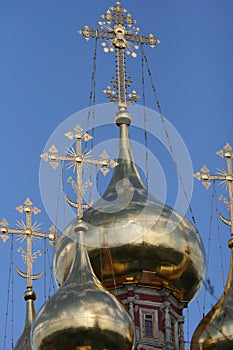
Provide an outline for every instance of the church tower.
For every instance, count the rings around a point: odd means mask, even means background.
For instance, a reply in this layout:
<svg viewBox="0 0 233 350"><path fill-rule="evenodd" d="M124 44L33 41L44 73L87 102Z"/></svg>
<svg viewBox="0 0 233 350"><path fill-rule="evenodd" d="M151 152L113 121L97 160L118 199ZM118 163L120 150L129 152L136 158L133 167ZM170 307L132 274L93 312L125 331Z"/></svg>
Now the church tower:
<svg viewBox="0 0 233 350"><path fill-rule="evenodd" d="M187 184L186 167L186 159L179 153L180 145L173 141L171 125L163 116L146 50L157 52L161 45L157 35L142 32L132 14L119 1L115 0L100 17L97 27L82 23L77 32L79 40L93 46L93 59L88 109L76 113L60 124L51 136L41 157L40 178L41 196L48 215L56 226L52 225L46 233L33 218L41 211L28 198L15 209L24 216L12 227L4 218L0 222L0 239L10 247L9 266L3 259L2 276L8 270L5 325L3 329L3 349L18 350L233 350L233 197L232 148L229 142L216 154L226 162L226 169L220 169L214 174L205 166L193 176L208 189L214 181L210 219L207 264L203 244L195 223L189 199L192 189ZM161 39L172 42L171 49L162 63L166 68L166 73L173 82L166 93L172 102L181 100L183 108L176 121L191 136L187 141L191 152L198 143L198 157L201 147L201 133L206 127L200 127L198 114L208 115L203 101L211 100L208 96L222 97L210 77L211 70L221 72L220 66L208 65L215 51L216 40L223 36L219 31L219 14L223 13L221 24L226 19L225 12L228 7L217 6L207 22L204 18L196 28L196 19L208 11L197 5L190 6L186 4L167 17L170 23L169 30L163 16L157 19L164 32ZM69 55L70 49L63 49L54 39L54 31L48 32L55 6L45 5L48 26L38 27L45 12L33 5L26 16L17 16L15 28L29 17L28 25L19 33L26 45L18 45L34 66L26 66L22 76L32 81L31 71L42 78L35 95L44 87L44 77L53 84L54 73L49 64L51 58L47 54L44 61L40 58L52 47L51 56L58 45L62 55L58 55L64 76L56 76L64 83L58 88L72 84L68 74L73 71ZM214 203L220 219L231 229L228 244L231 254L227 283L220 298L216 298L211 275L218 271L217 260L211 265L211 235ZM202 319L189 342L190 329L198 316L186 320L184 311L198 294L207 269ZM53 18L55 31L64 34L64 24L73 20L73 12L64 3ZM229 198L220 197L229 210L229 217L218 212L215 187L217 182L226 187ZM16 298L19 288L14 276L14 270L26 281L23 290L25 315L21 315ZM27 106L29 119L41 129L40 110L30 97ZM10 68L5 72L16 72L11 64L17 60L17 71L29 62L17 59L5 50L4 67L7 62ZM35 129L22 148L27 156L36 148ZM107 82L109 66L98 72L101 52L114 63ZM97 76L108 103L97 105ZM60 91L66 104L67 96L77 107L77 96L66 89ZM83 47L78 45L78 56L72 62L89 60ZM49 120L50 110L46 87L42 105L47 109L45 123ZM190 209L191 222L176 209L179 205ZM208 293L216 299L210 311L205 315ZM203 94L205 78L216 94ZM18 119L12 130L18 134L17 125L27 126L27 118ZM177 192L175 208L166 204L176 188ZM83 94L88 82L84 79L80 83L79 97L83 102ZM25 266L21 268L13 253L16 246ZM78 5L79 17L91 4L85 2ZM147 108L147 92L157 111ZM168 193L165 182L171 174L170 170L176 173L169 185ZM35 282L44 272L44 280L37 289ZM10 35L5 41L15 50L12 44L12 30L8 30ZM35 262L41 255L44 259L38 271ZM34 188L28 172L24 183ZM167 14L168 6L159 5L159 12ZM55 89L49 101L60 100ZM224 264L220 242L222 276L224 281ZM150 9L152 23L156 23L153 5ZM6 86L7 102L13 100L13 89L9 95ZM106 149L95 154L104 139ZM134 73L129 77L129 64L135 64ZM198 195L198 209L202 211L204 206ZM212 63L226 62L222 45L220 52L225 58ZM48 252L47 240L54 249L52 255ZM44 247L39 250L34 248L40 240ZM168 152L174 162L172 170L169 164ZM36 33L45 45L40 47ZM27 54L33 52L37 57L37 61ZM201 315L201 305L197 299L197 308ZM150 110L155 117L150 125ZM191 108L189 119L184 113ZM2 136L7 137L9 131L5 129ZM101 192L104 178L107 186ZM176 89L177 82L185 90ZM219 89L222 85L216 75ZM141 94L142 105L137 104ZM167 164L161 168L160 160ZM19 168L14 171L18 179ZM60 103L55 106L62 112ZM38 132L41 142L44 135ZM68 186L75 192L70 195ZM102 122L98 120L100 109ZM36 298L41 305L36 307ZM139 12L143 8L135 5ZM198 135L194 130L194 126L198 128ZM31 108L36 112L32 117ZM160 200L162 191L165 198ZM24 188L15 183L19 189ZM137 144L140 149L137 155Z"/></svg>
<svg viewBox="0 0 233 350"><path fill-rule="evenodd" d="M132 83L131 78L127 76L126 56L137 57L137 51L141 51L143 63L148 62L144 50L145 44L153 48L161 42L152 35L141 35L136 21L118 0L115 5L109 8L98 23L101 29L90 29L87 24L79 33L87 40L94 38L97 44L100 40L104 52L115 53L116 65L116 76L111 79L112 87L108 86L104 91L111 102L117 104L117 112L113 116L105 115L114 121L119 133L117 160L110 160L105 151L99 159L92 158L83 151L83 143L90 141L93 137L79 125L75 125L72 131L65 130L65 136L75 144L64 156L60 154L54 144L41 157L55 169L62 162L67 162L74 170L75 180L71 179L76 198L75 202L66 196L67 203L77 210L76 218L66 226L57 244L54 260L54 272L59 288L50 299L45 302L35 317L33 303L36 296L32 289L32 264L27 264L28 271L24 277L30 279L25 296L28 305L24 332L16 345L16 350L25 350L25 344L31 350L185 350L183 331L184 318L183 310L199 291L205 272L205 255L202 241L196 227L174 209L157 200L152 194L140 175L131 147L130 134L135 117L130 111L129 105L135 103L139 97L135 89L128 91ZM101 198L94 205L84 202L83 197L85 185L83 181L83 168L85 164L98 166L104 176L109 172L109 168L113 168L113 173L108 186ZM26 232L27 237L34 235L31 225ZM55 240L55 232L45 235L52 240ZM3 227L1 231L3 235L9 233L4 231ZM160 111L159 101L155 100Z"/></svg>
<svg viewBox="0 0 233 350"><path fill-rule="evenodd" d="M128 94L128 89L132 81L127 77L125 55L130 54L136 58L136 50L145 45L156 46L159 42L151 33L148 37L139 34L139 29L135 27L136 22L128 12L118 1L115 6L108 9L99 23L100 29L91 29L86 24L80 32L88 41L91 37L102 41L102 46L105 52L115 52L116 58L116 77L112 79L113 89L109 86L104 91L111 101L118 105L118 111L114 118L115 123L119 130L119 141L117 162L110 182L104 194L94 206L84 211L82 220L89 225L86 235L86 239L90 260L95 274L102 282L105 288L115 295L128 310L134 323L136 335L136 350L172 349L181 350L185 348L183 336L183 310L194 297L198 291L204 276L205 264L205 257L203 245L197 229L186 219L173 209L156 200L150 193L140 176L132 153L129 134L130 126L133 122L133 115L129 114L128 105L137 99L137 94L135 90ZM65 229L60 239L55 256L54 265L54 271L58 284L61 289L68 279L76 249L76 245L70 236L78 223L75 218ZM56 162L60 158L53 151L43 157ZM80 160L80 155L76 152L75 157Z"/></svg>

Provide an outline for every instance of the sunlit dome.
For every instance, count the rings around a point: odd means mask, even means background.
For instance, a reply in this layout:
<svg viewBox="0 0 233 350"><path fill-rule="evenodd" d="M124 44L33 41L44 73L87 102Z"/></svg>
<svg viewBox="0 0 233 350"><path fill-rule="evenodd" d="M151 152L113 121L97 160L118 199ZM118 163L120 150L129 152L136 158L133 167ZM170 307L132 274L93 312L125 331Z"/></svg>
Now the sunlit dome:
<svg viewBox="0 0 233 350"><path fill-rule="evenodd" d="M231 255L230 269L227 282L223 293L221 297L214 307L210 311L201 321L197 327L193 335L191 343L191 350L229 350L233 349L233 320L232 316L233 304L233 255ZM233 250L233 241L232 238L229 242L229 247Z"/></svg>
<svg viewBox="0 0 233 350"><path fill-rule="evenodd" d="M196 294L203 280L205 269L205 255L203 245L197 230L189 221L171 208L155 200L148 192L139 175L132 155L128 132L131 117L127 111L118 112L116 123L119 127L120 133L118 160L119 165L115 169L111 181L102 198L95 204L94 208L85 212L84 219L90 226L87 236L87 242L92 265L96 274L110 290L115 284L119 286L126 281L133 281L146 286L161 287L165 286L171 289L176 297L183 301L190 301ZM55 257L55 273L58 284L62 285L68 275L74 254L75 244L69 236L69 232L76 223L75 219L65 230L60 239Z"/></svg>
<svg viewBox="0 0 233 350"><path fill-rule="evenodd" d="M83 234L86 233L87 225L80 221L75 225L71 234L74 240L79 242L75 245L76 251L75 256L70 273L66 281L62 286L43 306L38 313L32 327L32 348L35 350L62 350L67 349L74 350L78 349L113 350L132 350L135 344L134 329L133 323L128 313L123 305L111 294L103 287L94 274L90 264L83 238Z"/></svg>

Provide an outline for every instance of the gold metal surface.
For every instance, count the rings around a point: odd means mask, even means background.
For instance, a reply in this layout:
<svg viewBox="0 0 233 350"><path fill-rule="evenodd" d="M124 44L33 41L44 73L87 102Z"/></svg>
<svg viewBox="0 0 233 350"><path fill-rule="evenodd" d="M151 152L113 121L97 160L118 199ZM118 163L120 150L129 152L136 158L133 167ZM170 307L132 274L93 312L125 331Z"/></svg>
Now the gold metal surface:
<svg viewBox="0 0 233 350"><path fill-rule="evenodd" d="M94 209L87 210L84 214L84 220L89 223L89 229L86 238L90 257L93 268L98 278L103 278L104 285L110 289L114 287L114 277L117 286L121 285L129 278L133 278L135 282L149 286L168 286L181 301L190 301L198 291L203 280L205 269L205 254L201 239L195 227L186 219L169 207L157 201L149 194L140 177L133 159L128 133L128 126L121 123L119 144L118 161L119 165L114 169L114 173L110 183L102 198L95 205ZM58 284L62 285L68 275L75 249L75 244L69 236L69 232L76 224L75 219L65 230L60 239L55 256L54 270ZM168 223L175 229L168 230ZM150 278L147 277L150 271Z"/></svg>
<svg viewBox="0 0 233 350"><path fill-rule="evenodd" d="M37 215L42 211L34 206L30 199L26 198L24 205L20 205L15 208L18 212L25 214L26 218L25 222L22 220L17 222L18 228L9 228L6 219L2 219L0 223L0 236L4 243L9 239L9 234L14 234L19 236L18 238L21 244L26 239L26 251L22 247L18 248L18 252L21 253L22 258L26 265L26 272L21 271L16 265L16 270L21 277L26 279L26 291L24 295L24 298L26 302L26 314L24 327L23 331L16 344L13 350L31 350L30 339L30 333L31 325L34 319L35 314L34 305L34 300L36 300L36 293L32 289L32 281L41 278L42 272L33 275L33 266L36 260L41 254L39 250L33 252L32 245L36 239L43 238L48 238L53 247L56 239L56 231L55 226L51 226L48 233L40 231L40 225L36 222L32 223L32 214Z"/></svg>
<svg viewBox="0 0 233 350"><path fill-rule="evenodd" d="M233 238L233 182L232 161L233 157L232 148L230 144L226 142L226 145L220 150L215 153L221 158L225 158L227 167L227 170L219 170L217 174L211 175L209 169L204 165L201 170L195 173L194 176L197 180L202 181L203 186L207 189L210 187L211 183L210 181L220 181L220 184L226 184L227 189L228 193L228 200L222 196L219 198L225 201L224 202L227 206L230 213L230 220L225 219L221 214L220 216L221 220L231 228L231 238Z"/></svg>
<svg viewBox="0 0 233 350"><path fill-rule="evenodd" d="M199 324L194 333L192 338L191 345L191 350L233 350L233 252L231 255L230 270L227 283L224 291L220 299L217 303L211 310L203 319Z"/></svg>
<svg viewBox="0 0 233 350"><path fill-rule="evenodd" d="M91 38L99 38L103 39L102 45L104 52L115 52L116 56L116 77L111 82L116 90L116 93L109 85L104 92L111 101L118 103L119 108L126 108L128 103L134 103L139 97L134 89L131 94L127 94L127 88L129 88L132 82L130 78L126 76L125 55L130 55L135 58L137 55L136 50L138 50L140 45L146 44L151 46L152 48L161 42L154 37L153 34L149 34L149 36L139 35L140 28L134 26L137 22L126 9L122 7L119 1L117 1L115 6L109 8L105 14L101 16L103 20L98 22L101 29L99 30L91 30L88 25L85 25L83 29L78 32L83 35L87 41Z"/></svg>
<svg viewBox="0 0 233 350"><path fill-rule="evenodd" d="M231 239L233 239L233 177L232 164L233 154L231 145L227 142L222 151L222 149L215 153L221 158L225 158L226 162L227 170L219 170L217 174L211 175L209 169L204 165L202 169L194 174L194 176L197 180L202 181L202 183L207 190L210 187L211 183L210 181L220 181L220 184L225 184L227 189L228 195L228 199L221 195L219 198L221 200L225 203L230 213L230 220L226 219L221 213L219 215L221 219L226 225L230 226Z"/></svg>
<svg viewBox="0 0 233 350"><path fill-rule="evenodd" d="M228 142L222 150L217 151L216 154L222 158L226 158L227 170L219 171L217 174L211 175L209 170L205 165L201 170L201 172L197 172L194 176L199 180L203 180L203 185L208 189L211 184L210 181L220 181L226 185L228 193L228 200L221 195L219 199L223 200L227 207L230 213L230 220L224 218L222 214L219 214L220 218L226 225L230 226L231 237L228 243L228 245L232 252L231 251L230 271L225 289L221 297L217 303L207 315L205 316L196 329L193 336L191 344L191 350L233 350L233 185L232 162L233 157L232 148Z"/></svg>
<svg viewBox="0 0 233 350"><path fill-rule="evenodd" d="M91 158L89 154L82 151L82 141L86 142L92 139L93 137L87 133L83 133L83 130L80 125L76 125L73 130L66 132L65 136L71 140L75 139L75 148L69 148L67 156L62 156L58 154L58 151L55 145L50 146L49 153L46 152L40 156L46 161L50 161L50 164L54 170L58 167L58 161L68 161L68 168L73 168L76 174L76 178L74 181L72 177L68 178L67 182L70 183L76 195L76 202L72 201L67 195L66 199L69 204L77 209L77 218L80 219L83 217L83 209L86 209L90 207L91 203L83 203L83 196L84 192L89 185L89 183L83 183L83 168L85 164L100 165L100 170L105 176L109 171L109 167L113 168L118 165L114 160L108 160L109 158L108 154L104 150L101 154L101 159L99 160Z"/></svg>
<svg viewBox="0 0 233 350"><path fill-rule="evenodd" d="M62 286L41 308L36 317L32 327L32 346L33 350L62 350L66 349L73 350L79 349L108 350L129 350L134 349L134 328L133 323L128 313L122 304L111 294L105 290L94 274L90 264L83 238L83 234L87 232L87 225L80 221L78 221L70 234L78 242L75 246L76 253L73 262L70 273L66 281Z"/></svg>
<svg viewBox="0 0 233 350"><path fill-rule="evenodd" d="M26 296L26 292L25 294L25 297L27 297L26 304L26 312L25 323L23 331L19 339L14 347L14 350L31 350L30 337L31 326L33 322L35 315L34 302L35 298L31 296Z"/></svg>
<svg viewBox="0 0 233 350"><path fill-rule="evenodd" d="M27 280L27 289L31 291L32 285L32 280L35 280L41 277L41 272L37 274L33 274L32 269L37 257L41 255L40 251L38 250L34 252L32 250L32 242L37 238L48 238L53 245L56 238L56 229L53 224L49 229L49 233L41 232L40 229L40 225L36 222L32 224L32 214L36 215L41 212L37 207L33 207L32 204L33 204L29 198L25 198L24 205L19 205L18 207L14 208L21 213L24 213L26 217L26 223L22 220L17 222L18 228L8 228L8 222L4 218L0 223L0 237L4 243L9 239L9 234L14 234L18 235L20 239L20 244L26 239L26 251L21 246L17 251L22 254L22 258L26 265L26 273L22 272L17 266L16 269L19 275Z"/></svg>

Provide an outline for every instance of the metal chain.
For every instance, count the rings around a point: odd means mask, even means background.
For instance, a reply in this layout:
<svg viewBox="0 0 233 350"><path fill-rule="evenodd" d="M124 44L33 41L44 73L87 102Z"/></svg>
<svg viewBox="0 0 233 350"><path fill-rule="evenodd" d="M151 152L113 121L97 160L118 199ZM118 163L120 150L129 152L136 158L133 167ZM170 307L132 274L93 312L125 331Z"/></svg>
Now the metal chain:
<svg viewBox="0 0 233 350"><path fill-rule="evenodd" d="M144 120L144 134L146 153L145 155L146 159L146 175L147 189L149 186L149 175L148 156L148 142L147 125L146 106L145 88L145 84L144 61L144 57L142 53L142 60L141 58L142 66L142 82L143 98L143 102ZM142 48L142 43L141 46ZM142 51L143 53L143 48Z"/></svg>
<svg viewBox="0 0 233 350"><path fill-rule="evenodd" d="M176 160L172 144L168 133L164 116L162 114L161 106L157 96L156 88L153 82L152 76L148 61L143 49L143 47L141 44L142 55L143 59L146 64L148 73L150 80L156 103L160 116L163 126L165 134L167 139L168 145L170 151L175 165L185 198L188 204L191 217L195 226L196 224L196 220L194 216L192 208L188 199L188 197L181 174L179 170L178 164ZM213 297L217 300L219 299L214 295L214 291L210 279L207 278L203 283L205 288L204 296L203 317L205 312L206 296L206 291L208 291L211 295ZM213 191L212 198L211 214L210 221L211 221L210 225L210 229L209 236L212 229L212 223L213 205L213 201L214 193ZM210 250L210 239L209 237L208 248L208 254L207 271L208 269ZM221 263L223 269L222 249L220 244ZM188 341L185 343L189 343L189 325L188 325L187 332L187 337ZM201 315L201 313L199 301L197 299L198 309ZM189 323L189 314L188 310L188 322ZM208 272L206 272L206 276L208 276ZM223 279L224 281L224 274ZM219 227L219 222L218 225Z"/></svg>
<svg viewBox="0 0 233 350"><path fill-rule="evenodd" d="M49 271L49 281L48 294L48 298L52 297L51 296L51 291L55 292L56 288L55 287L53 275L53 260L55 252L54 248L53 247L52 255L52 259L50 259L50 253L46 244L45 254L48 261ZM58 223L60 197L61 197L61 192L65 194L64 184L64 180L63 171L64 163L65 162L61 161L60 174L58 190L57 195L57 206L56 210L55 227L57 227ZM65 210L65 206L63 201L63 213L64 227L66 227L66 223L65 216L66 218ZM64 195L63 194L62 198L66 197ZM46 289L45 292L46 294Z"/></svg>
<svg viewBox="0 0 233 350"><path fill-rule="evenodd" d="M43 258L45 259L44 264L44 269L45 273L43 273L47 276L46 272L47 268L46 259L48 260L49 278L48 294L48 298L52 297L51 296L51 291L55 292L56 290L54 282L53 273L53 260L55 252L54 248L53 247L52 255L52 259L50 259L50 254L51 254L48 249L47 242L45 239L44 253L45 257ZM61 162L59 183L57 195L57 205L56 210L55 227L59 226L58 225L59 207L61 192L65 195L64 184L63 169L63 165L64 161ZM65 205L63 205L63 213L64 227L66 226L65 213ZM47 298L46 291L47 293L47 286L45 286L44 289L44 297ZM46 281L47 283L47 279L46 277ZM64 198L64 196L61 197Z"/></svg>
<svg viewBox="0 0 233 350"><path fill-rule="evenodd" d="M4 339L3 350L6 350L7 331L8 318L9 310L10 292L10 287L12 275L12 267L13 253L14 241L14 237L12 234L11 241L10 258L8 274L8 287L7 294L6 309L5 320L4 335Z"/></svg>
<svg viewBox="0 0 233 350"><path fill-rule="evenodd" d="M66 210L65 190L64 179L64 168L63 170L64 165L64 161L61 161L61 166L60 179L59 183L62 183L62 190L61 190L64 195L62 196L63 202L63 217L64 227L68 226L67 225Z"/></svg>
<svg viewBox="0 0 233 350"><path fill-rule="evenodd" d="M61 193L65 194L64 181L64 161L61 161L59 185L58 189L57 198L57 208L56 215L55 226L57 227L59 211L60 193L63 192ZM55 292L56 290L54 282L53 273L53 263L55 251L53 248L52 257L51 261L49 253L48 248L47 246L46 250L48 262L49 270L49 277L50 275L49 282L48 297L49 299L51 295L51 291ZM67 224L66 218L65 203L64 198L65 196L64 195L62 196L63 200L63 215L64 227L66 227L66 222Z"/></svg>
<svg viewBox="0 0 233 350"><path fill-rule="evenodd" d="M221 240L220 227L219 213L218 206L218 200L216 196L215 197L215 208L217 216L217 228L218 234L219 246L220 254L221 268L222 276L223 290L225 287L225 277L223 261L223 256Z"/></svg>
<svg viewBox="0 0 233 350"><path fill-rule="evenodd" d="M114 289L116 293L116 280L114 270L113 262L112 258L111 249L109 248L108 247L109 251L110 258L111 272L113 277Z"/></svg>
<svg viewBox="0 0 233 350"><path fill-rule="evenodd" d="M100 264L101 278L101 283L104 284L103 273L102 275L103 267L102 254L102 250L101 248L99 252L100 260Z"/></svg>
<svg viewBox="0 0 233 350"><path fill-rule="evenodd" d="M213 181L212 199L211 202L210 220L209 225L208 244L207 252L206 269L206 280L204 284L205 287L204 292L203 311L203 317L205 316L206 302L206 294L208 288L208 292L209 290L211 294L214 294L214 291L211 292L211 288L212 289L210 281L208 277L209 269L210 254L211 240L212 233L213 215L213 210L215 195L215 181Z"/></svg>
<svg viewBox="0 0 233 350"><path fill-rule="evenodd" d="M201 318L202 316L200 303L197 295L196 300L196 302L200 316Z"/></svg>
<svg viewBox="0 0 233 350"><path fill-rule="evenodd" d="M185 344L189 344L190 342L190 320L189 307L187 310L187 330L186 341L184 341Z"/></svg>
<svg viewBox="0 0 233 350"><path fill-rule="evenodd" d="M153 82L152 76L148 61L143 49L142 45L141 47L142 51L142 54L146 63L147 69L151 84L155 99L156 104L159 112L163 127L165 135L167 139L169 149L172 156L172 157L178 176L184 195L187 202L192 220L195 226L196 224L196 220L193 213L192 207L191 207L187 193L185 189L184 183L180 172L173 148L167 129L165 119L163 115L162 114L161 106L157 96L157 94L155 86Z"/></svg>
<svg viewBox="0 0 233 350"><path fill-rule="evenodd" d="M91 151L93 151L94 143L94 135L95 127L94 129L95 123L95 112L94 108L96 101L96 68L97 56L98 38L95 39L95 44L93 62L93 70L91 80L91 85L89 101L89 105L87 123L87 131L89 130L90 118L92 113L91 137L92 135L91 144ZM93 176L93 171L91 166L90 169L90 174L89 181L92 182ZM89 203L91 202L92 192L92 186L90 186L89 195Z"/></svg>
<svg viewBox="0 0 233 350"><path fill-rule="evenodd" d="M47 287L46 289L47 283L46 283L47 281L47 267L46 263L47 259L46 252L46 241L47 241L45 237L44 240L44 301L46 301L47 295L46 296Z"/></svg>
<svg viewBox="0 0 233 350"><path fill-rule="evenodd" d="M13 350L14 346L14 252L14 238L12 241L12 253L11 270L11 342L12 350Z"/></svg>
<svg viewBox="0 0 233 350"><path fill-rule="evenodd" d="M155 99L156 103L160 116L168 143L168 146L172 156L178 175L186 200L188 204L191 217L194 224L196 225L196 220L194 216L192 208L189 202L188 197L181 174L179 170L178 164L176 160L174 152L170 139L167 129L165 119L162 114L161 106L157 96L155 85L154 85L151 72L147 58L143 50L143 46L141 46L143 58L146 63L147 69ZM215 181L214 183L212 197L211 213L210 218L209 238L208 239L208 248L207 269L206 276L208 276L208 268L210 253L211 234L212 228L213 209L214 197L216 202L216 211L218 215L217 200L215 194ZM212 285L210 279L206 277L206 281L203 281L204 286L205 290L204 295L203 318L205 312L206 294L207 290L211 296L218 302L218 298L214 294L214 290ZM218 222L218 227L220 251L220 255L222 272L223 285L224 287L225 280L224 276L223 259L222 249L220 237L220 228L219 221L217 218ZM187 311L187 317L188 321L187 328L187 341L185 341L186 344L190 343L189 336L190 338L189 323L189 308ZM225 337L223 338L228 339L221 329L216 329ZM201 313L199 302L197 300L199 312ZM228 315L233 319L231 314Z"/></svg>
<svg viewBox="0 0 233 350"><path fill-rule="evenodd" d="M96 68L97 50L98 38L95 39L95 44L93 62L93 69L91 79L91 85L89 99L89 104L87 122L87 130L89 130L91 113L92 108L93 104L93 100L95 100L96 96L95 97L96 83Z"/></svg>
<svg viewBox="0 0 233 350"><path fill-rule="evenodd" d="M50 262L50 258L49 254L48 249L47 247L47 253L48 263L50 267L49 269L50 271L50 277L49 286L48 297L49 299L51 295L51 291L53 288L53 294L56 290L53 277L53 265L51 260Z"/></svg>
<svg viewBox="0 0 233 350"><path fill-rule="evenodd" d="M93 137L91 141L92 141L92 143L91 145L93 150L94 131L95 131L94 127L95 115L94 107L96 102L96 71L97 53L97 48L98 40L96 37L95 44L95 50L93 64L93 80L92 85L93 83L92 89L93 87L93 100L89 102L91 103L92 101L91 109L92 107L92 137Z"/></svg>

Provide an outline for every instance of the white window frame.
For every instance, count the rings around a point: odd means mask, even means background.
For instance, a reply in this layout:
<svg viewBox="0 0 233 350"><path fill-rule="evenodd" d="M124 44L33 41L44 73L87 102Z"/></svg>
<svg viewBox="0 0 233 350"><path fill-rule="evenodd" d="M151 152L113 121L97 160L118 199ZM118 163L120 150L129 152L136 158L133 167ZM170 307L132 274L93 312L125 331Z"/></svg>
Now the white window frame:
<svg viewBox="0 0 233 350"><path fill-rule="evenodd" d="M140 325L140 338L146 340L158 340L159 338L158 316L158 310L156 310L145 308L141 308L139 309ZM153 335L151 336L146 336L145 331L145 316L147 315L151 315L152 317L152 329Z"/></svg>

